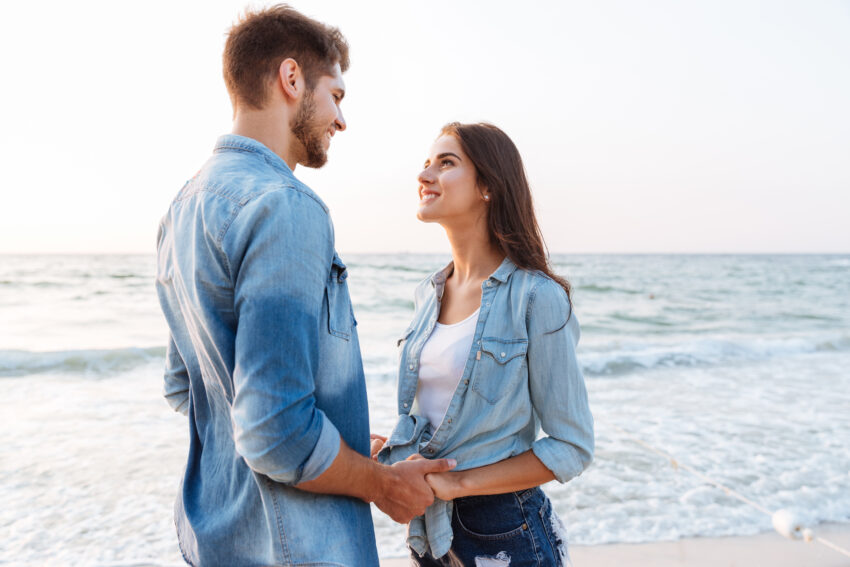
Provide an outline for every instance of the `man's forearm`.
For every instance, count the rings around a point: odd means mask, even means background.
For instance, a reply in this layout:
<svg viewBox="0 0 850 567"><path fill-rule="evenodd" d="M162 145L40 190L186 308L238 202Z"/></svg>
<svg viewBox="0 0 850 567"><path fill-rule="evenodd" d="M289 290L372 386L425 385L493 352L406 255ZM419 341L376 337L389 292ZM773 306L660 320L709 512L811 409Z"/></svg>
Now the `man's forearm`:
<svg viewBox="0 0 850 567"><path fill-rule="evenodd" d="M373 502L385 513L398 523L407 523L414 517L424 514L425 509L434 502L434 493L424 478L427 474L448 471L457 463L444 459L429 460L421 457L400 462L391 466L383 465L352 450L341 439L339 453L329 468L315 479L297 484L297 488L310 492L353 496L367 502Z"/></svg>
<svg viewBox="0 0 850 567"><path fill-rule="evenodd" d="M351 496L367 502L374 502L382 489L381 485L386 476L381 469L386 467L362 455L348 447L344 440L340 439L339 453L328 469L315 479L297 484L297 488L310 492L328 494L335 494Z"/></svg>

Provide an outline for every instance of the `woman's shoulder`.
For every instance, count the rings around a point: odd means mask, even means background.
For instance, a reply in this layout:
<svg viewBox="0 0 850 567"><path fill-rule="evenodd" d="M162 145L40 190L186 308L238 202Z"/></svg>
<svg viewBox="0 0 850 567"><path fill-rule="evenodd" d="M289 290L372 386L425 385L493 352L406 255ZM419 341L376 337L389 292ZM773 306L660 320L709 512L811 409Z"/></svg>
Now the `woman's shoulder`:
<svg viewBox="0 0 850 567"><path fill-rule="evenodd" d="M558 301L559 299L568 300L566 292L562 286L548 275L541 271L537 270L530 270L523 268L517 268L512 275L512 288L518 288L519 291L527 295L529 301L533 301L539 296L543 296L550 300Z"/></svg>
<svg viewBox="0 0 850 567"><path fill-rule="evenodd" d="M562 328L572 317L572 305L566 291L559 283L543 272L518 268L514 273L515 281L511 287L522 294L526 307L526 323L530 326L540 326L549 330Z"/></svg>

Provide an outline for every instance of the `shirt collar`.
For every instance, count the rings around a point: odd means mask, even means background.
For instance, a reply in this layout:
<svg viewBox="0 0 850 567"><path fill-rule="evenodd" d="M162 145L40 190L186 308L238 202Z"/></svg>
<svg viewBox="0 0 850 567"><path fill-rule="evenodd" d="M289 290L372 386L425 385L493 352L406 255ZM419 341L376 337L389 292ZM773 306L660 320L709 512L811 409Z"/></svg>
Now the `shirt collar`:
<svg viewBox="0 0 850 567"><path fill-rule="evenodd" d="M262 157L273 167L289 177L294 177L294 173L282 158L273 152L266 146L257 140L247 137L234 134L227 134L219 137L214 148L214 152L226 151L230 150L243 151L258 154Z"/></svg>
<svg viewBox="0 0 850 567"><path fill-rule="evenodd" d="M446 267L434 274L431 278L432 286L436 288L438 299L442 299L445 283L447 279L453 271L454 267L453 260ZM504 284L518 267L506 256L500 265L490 277Z"/></svg>
<svg viewBox="0 0 850 567"><path fill-rule="evenodd" d="M504 284L510 276L518 268L507 256L505 258L497 269L490 277L499 281Z"/></svg>

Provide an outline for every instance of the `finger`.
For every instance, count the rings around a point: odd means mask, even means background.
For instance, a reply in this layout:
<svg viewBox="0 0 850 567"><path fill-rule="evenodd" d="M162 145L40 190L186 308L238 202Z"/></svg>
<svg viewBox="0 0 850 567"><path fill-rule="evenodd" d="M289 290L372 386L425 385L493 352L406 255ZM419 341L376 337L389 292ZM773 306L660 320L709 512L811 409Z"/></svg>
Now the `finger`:
<svg viewBox="0 0 850 567"><path fill-rule="evenodd" d="M408 461L412 461L427 460L420 454L417 453L410 456L406 459Z"/></svg>
<svg viewBox="0 0 850 567"><path fill-rule="evenodd" d="M424 472L428 473L435 472L443 472L451 470L456 467L457 463L455 459L436 459L434 460L429 460L422 465Z"/></svg>
<svg viewBox="0 0 850 567"><path fill-rule="evenodd" d="M388 437L377 434L372 433L374 434L370 434L370 440L380 440L384 442L386 442Z"/></svg>

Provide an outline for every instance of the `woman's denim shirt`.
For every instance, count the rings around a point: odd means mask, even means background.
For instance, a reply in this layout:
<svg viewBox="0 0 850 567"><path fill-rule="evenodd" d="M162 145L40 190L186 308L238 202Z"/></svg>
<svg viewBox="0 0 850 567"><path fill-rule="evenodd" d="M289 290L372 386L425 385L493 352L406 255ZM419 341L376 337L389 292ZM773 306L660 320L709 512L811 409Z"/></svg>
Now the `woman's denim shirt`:
<svg viewBox="0 0 850 567"><path fill-rule="evenodd" d="M451 274L453 264L422 282L416 290L415 313L411 326L401 335L398 398L399 419L378 460L393 464L418 452L428 458L455 458L458 463L456 470L472 469L497 462L531 450L561 483L579 475L591 463L594 446L593 425L584 380L574 352L581 332L564 289L545 274L518 269L507 257L496 271L482 284L481 306L471 349L461 379L442 422L433 432L425 418L418 414L415 404L421 351L436 324L447 277ZM408 543L420 556L427 551L439 558L452 546L451 503L438 500L408 526ZM537 439L541 426L546 435Z"/></svg>

